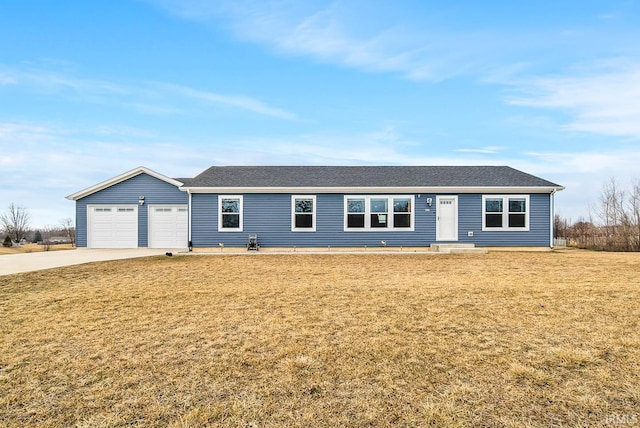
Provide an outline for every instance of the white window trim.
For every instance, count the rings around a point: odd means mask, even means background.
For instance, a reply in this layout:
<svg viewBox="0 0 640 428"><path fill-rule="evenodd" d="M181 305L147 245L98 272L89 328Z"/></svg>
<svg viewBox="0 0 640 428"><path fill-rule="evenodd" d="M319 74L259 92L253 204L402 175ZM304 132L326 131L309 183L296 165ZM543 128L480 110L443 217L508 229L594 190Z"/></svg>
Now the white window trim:
<svg viewBox="0 0 640 428"><path fill-rule="evenodd" d="M242 232L243 230L243 195L218 195L218 232ZM239 199L239 228L226 228L222 227L222 215L223 217L222 208L222 199Z"/></svg>
<svg viewBox="0 0 640 428"><path fill-rule="evenodd" d="M316 195L291 195L291 232L316 232L316 208L317 206ZM312 228L295 228L295 218L296 214L295 209L295 203L296 199L310 199L313 201L312 220Z"/></svg>
<svg viewBox="0 0 640 428"><path fill-rule="evenodd" d="M415 195L411 194L375 195L366 195L351 194L344 195L343 216L343 231L348 232L413 232L415 229L415 218L416 214ZM388 206L387 217L393 222L394 215L393 208L393 199L410 199L411 203L410 220L410 227L393 227L381 228L371 227L371 222L370 199L384 199L388 198ZM348 206L347 199L364 199L365 201L365 214L365 228L348 228Z"/></svg>
<svg viewBox="0 0 640 428"><path fill-rule="evenodd" d="M508 231L512 232L517 231L530 231L530 214L531 210L530 201L530 195L496 195L488 194L482 196L482 231L495 231L499 232L504 231ZM495 227L486 227L486 199L503 199L503 210L502 214L503 218L502 221L503 227L499 228ZM509 199L525 199L526 208L525 213L525 227L509 227L508 224L509 216L508 205Z"/></svg>

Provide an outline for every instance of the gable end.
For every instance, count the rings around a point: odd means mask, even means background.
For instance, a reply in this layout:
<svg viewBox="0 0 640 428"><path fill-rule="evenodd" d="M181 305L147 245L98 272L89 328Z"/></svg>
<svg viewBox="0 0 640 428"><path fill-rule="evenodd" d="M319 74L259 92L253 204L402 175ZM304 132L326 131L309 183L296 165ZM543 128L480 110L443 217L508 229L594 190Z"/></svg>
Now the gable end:
<svg viewBox="0 0 640 428"><path fill-rule="evenodd" d="M145 174L180 188L184 183L168 177L144 167L141 166L95 185L70 195L65 198L71 200L76 201L85 197L93 194L141 174Z"/></svg>

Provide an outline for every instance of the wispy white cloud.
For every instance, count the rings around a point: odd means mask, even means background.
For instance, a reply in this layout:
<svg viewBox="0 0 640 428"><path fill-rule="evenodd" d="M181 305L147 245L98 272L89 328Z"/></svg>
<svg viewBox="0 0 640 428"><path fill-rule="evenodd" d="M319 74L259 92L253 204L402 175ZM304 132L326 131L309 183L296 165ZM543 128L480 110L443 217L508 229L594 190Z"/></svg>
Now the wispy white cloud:
<svg viewBox="0 0 640 428"><path fill-rule="evenodd" d="M637 167L640 163L640 153L635 146L622 146L617 148L605 147L593 150L529 152L525 154L525 158L515 160L510 164L525 171L539 175L565 186L565 190L556 195L556 212L575 221L581 217L588 218L592 208L597 206L603 185L613 177L622 185L626 186L638 180Z"/></svg>
<svg viewBox="0 0 640 428"><path fill-rule="evenodd" d="M0 85L19 85L37 92L53 96L60 96L85 102L116 105L145 114L155 115L184 114L199 107L184 104L184 100L191 102L207 102L286 120L294 119L296 115L283 109L277 108L257 99L244 95L229 95L199 90L191 87L162 82L138 82L132 83L118 82L74 76L49 70L5 67L0 68Z"/></svg>
<svg viewBox="0 0 640 428"><path fill-rule="evenodd" d="M12 138L16 138L16 143L20 143L24 139L32 141L36 141L46 139L59 132L49 126L35 125L19 122L0 122L0 141L5 141L8 143ZM0 151L0 159L10 160L11 151Z"/></svg>
<svg viewBox="0 0 640 428"><path fill-rule="evenodd" d="M99 125L92 130L96 135L109 136L124 136L128 138L135 138L136 140L143 139L161 139L161 137L158 133L136 127L124 125Z"/></svg>
<svg viewBox="0 0 640 428"><path fill-rule="evenodd" d="M626 61L612 61L603 66L595 65L589 71L579 70L570 75L535 78L519 82L517 88L519 95L511 97L508 102L513 105L562 111L568 113L572 118L561 127L568 131L578 131L610 136L640 138L640 63L630 63Z"/></svg>
<svg viewBox="0 0 640 428"><path fill-rule="evenodd" d="M633 147L605 148L597 150L528 152L524 153L533 163L539 165L537 168L550 173L568 175L590 175L603 177L619 175L630 178L637 173L637 167L640 163L640 151Z"/></svg>
<svg viewBox="0 0 640 428"><path fill-rule="evenodd" d="M477 65L489 66L485 58L493 52L496 44L506 45L504 38L493 31L477 30L461 32L449 31L411 24L402 18L395 19L382 13L384 20L367 13L370 4L336 1L330 2L264 1L242 0L211 2L204 0L147 0L182 18L202 22L221 22L237 39L262 45L279 54L308 57L315 61L372 72L388 72L397 73L409 79L438 81L472 71L477 72Z"/></svg>
<svg viewBox="0 0 640 428"><path fill-rule="evenodd" d="M517 88L518 95L506 100L509 105L549 109L570 114L570 119L562 126L565 131L578 131L610 136L637 138L640 134L640 67L637 63L593 64L569 74L543 77L536 73L541 65L562 68L570 67L573 58L586 57L573 52L588 54L595 58L610 54L612 45L629 52L637 51L624 32L617 33L609 27L581 27L579 21L557 26L528 26L516 30L511 26L486 29L480 24L461 27L450 25L444 31L432 17L444 10L434 8L420 18L420 27L406 14L395 15L383 20L372 18L359 3L338 1L321 2L269 1L240 0L211 2L204 0L148 0L185 19L209 22L228 28L238 39L262 45L280 54L305 57L320 62L372 72L392 72L414 80L438 81L461 75L473 76L482 83ZM621 12L614 10L595 17L605 21L622 17ZM384 13L379 5L374 5L377 15Z"/></svg>
<svg viewBox="0 0 640 428"><path fill-rule="evenodd" d="M294 0L221 0L214 2L207 0L145 0L176 16L226 29L240 40L261 45L280 54L310 58L315 61L371 72L387 72L396 73L410 79L425 81L439 81L463 75L472 76L484 82L501 83L515 73L562 59L566 62L580 55L575 52L589 52L592 56L609 50L613 42L635 49L632 42L617 37L589 22L588 26L577 22L542 25L538 23L495 19L489 25L474 15L473 7L431 4L427 7L419 1L400 8L381 2L326 0L301 2ZM547 13L545 5L531 8L541 14ZM523 17L515 15L516 20Z"/></svg>
<svg viewBox="0 0 640 428"><path fill-rule="evenodd" d="M260 101L250 97L238 95L225 95L199 90L184 86L166 83L158 83L154 86L160 87L165 92L169 92L182 97L201 100L213 103L217 103L235 107L260 114L288 120L296 119L296 114L278 108L272 107Z"/></svg>
<svg viewBox="0 0 640 428"><path fill-rule="evenodd" d="M454 151L461 153L469 153L490 154L496 154L504 150L505 148L506 147L498 146L485 146L487 147L479 148L465 148L457 149Z"/></svg>
<svg viewBox="0 0 640 428"><path fill-rule="evenodd" d="M75 217L73 203L65 200L65 196L119 173L143 164L156 168L166 174L170 174L174 171L188 174L199 166L194 153L189 168L187 162L180 162L185 150L177 144L158 143L159 138L149 142L152 131L127 127L103 126L81 129L63 124L21 121L17 122L0 122L0 166L3 172L3 178L0 184L0 202L8 204L13 202L27 208L31 213L34 228L57 223L61 218Z"/></svg>
<svg viewBox="0 0 640 428"><path fill-rule="evenodd" d="M10 85L15 84L17 83L15 79L15 78L6 73L0 72L0 85Z"/></svg>
<svg viewBox="0 0 640 428"><path fill-rule="evenodd" d="M32 88L32 89L42 93L51 94L60 94L75 95L96 100L104 96L118 95L120 96L127 95L131 90L125 86L103 80L77 77L63 74L54 71L22 67L16 67L0 66L1 74L9 84Z"/></svg>

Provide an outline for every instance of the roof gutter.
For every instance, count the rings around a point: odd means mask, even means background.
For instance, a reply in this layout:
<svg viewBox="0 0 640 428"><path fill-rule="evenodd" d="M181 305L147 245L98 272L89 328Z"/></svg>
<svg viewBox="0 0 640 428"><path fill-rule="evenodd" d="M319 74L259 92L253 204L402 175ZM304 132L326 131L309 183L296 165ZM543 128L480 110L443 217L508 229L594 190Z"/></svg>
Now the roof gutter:
<svg viewBox="0 0 640 428"><path fill-rule="evenodd" d="M182 187L179 189L193 193L243 194L252 193L417 193L471 193L494 194L506 193L510 194L525 193L551 194L564 189L562 186L543 186L539 187L527 186L475 186L471 187L449 186L386 186L382 187L372 186L334 187L314 187L310 186L290 187L269 187L265 186L259 187Z"/></svg>

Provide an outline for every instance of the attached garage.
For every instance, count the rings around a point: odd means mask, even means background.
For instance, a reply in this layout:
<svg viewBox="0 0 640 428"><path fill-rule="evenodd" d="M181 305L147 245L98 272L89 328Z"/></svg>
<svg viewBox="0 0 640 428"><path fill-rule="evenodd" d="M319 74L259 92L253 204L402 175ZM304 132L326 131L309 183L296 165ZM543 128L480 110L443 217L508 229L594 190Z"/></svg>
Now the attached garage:
<svg viewBox="0 0 640 428"><path fill-rule="evenodd" d="M138 208L135 204L128 206L87 206L88 226L88 247L93 248L138 248Z"/></svg>
<svg viewBox="0 0 640 428"><path fill-rule="evenodd" d="M139 167L68 196L68 199L76 201L76 243L78 247L101 248L142 248L146 247L171 249L188 248L189 233L189 194L181 189L185 182L164 176L146 168Z"/></svg>
<svg viewBox="0 0 640 428"><path fill-rule="evenodd" d="M187 205L180 205L176 206L149 206L149 248L186 248L188 244L188 209Z"/></svg>

